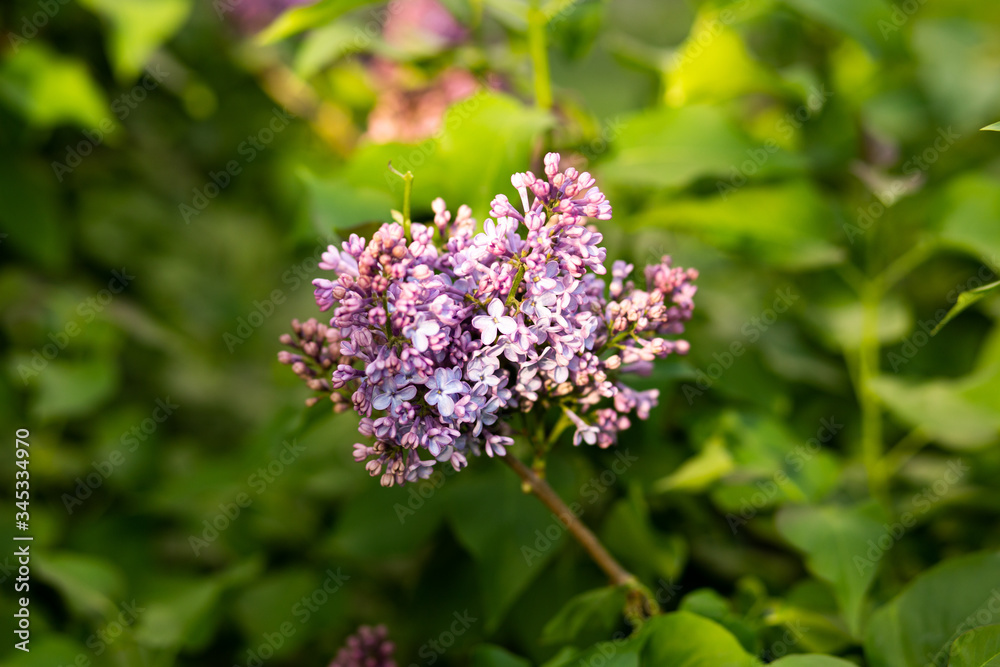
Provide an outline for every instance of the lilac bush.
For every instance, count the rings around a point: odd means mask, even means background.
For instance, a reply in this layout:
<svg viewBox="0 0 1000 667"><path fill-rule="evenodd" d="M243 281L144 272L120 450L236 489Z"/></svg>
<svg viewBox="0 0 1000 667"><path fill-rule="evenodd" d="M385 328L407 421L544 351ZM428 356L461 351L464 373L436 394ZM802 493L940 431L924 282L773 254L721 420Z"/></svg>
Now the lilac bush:
<svg viewBox="0 0 1000 667"><path fill-rule="evenodd" d="M498 194L480 233L467 205L452 215L441 198L433 202L434 219L430 224L411 223L402 216L382 226L368 242L354 234L338 248L330 245L319 266L332 276L313 281L319 311L333 310L328 325L313 320L293 323L294 335L286 334L281 341L293 349L278 354L313 389L329 396L338 412L352 407L361 416L359 432L375 442L355 445L354 457L386 486L427 478L438 461L462 469L471 455L504 456L519 423L529 438L537 438L545 414L559 412L559 421L546 438L551 443L564 428L573 428L573 443L610 447L630 424L629 414L645 420L658 398L658 390L636 391L620 380L625 373L647 373L655 359L688 352L688 342L666 337L680 334L692 313L697 270L672 267L669 256L644 270L644 290L632 280L633 265L614 261L609 284L604 282L606 256L601 234L588 220L610 221L612 208L590 174L571 168L559 171L560 155L551 153L545 157L545 180L529 172L514 174L511 180L520 197L520 207Z"/></svg>

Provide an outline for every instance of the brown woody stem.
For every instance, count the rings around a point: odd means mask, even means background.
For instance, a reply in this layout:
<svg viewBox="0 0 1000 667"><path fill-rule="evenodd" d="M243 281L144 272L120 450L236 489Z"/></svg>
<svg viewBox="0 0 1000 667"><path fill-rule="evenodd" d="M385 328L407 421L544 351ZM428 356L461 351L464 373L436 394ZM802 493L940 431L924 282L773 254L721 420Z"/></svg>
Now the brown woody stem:
<svg viewBox="0 0 1000 667"><path fill-rule="evenodd" d="M538 477L534 471L509 452L501 459L522 479L522 486L536 495L542 503L554 513L600 568L608 575L613 585L638 586L638 579L625 569L604 547L590 529L580 521L546 481Z"/></svg>

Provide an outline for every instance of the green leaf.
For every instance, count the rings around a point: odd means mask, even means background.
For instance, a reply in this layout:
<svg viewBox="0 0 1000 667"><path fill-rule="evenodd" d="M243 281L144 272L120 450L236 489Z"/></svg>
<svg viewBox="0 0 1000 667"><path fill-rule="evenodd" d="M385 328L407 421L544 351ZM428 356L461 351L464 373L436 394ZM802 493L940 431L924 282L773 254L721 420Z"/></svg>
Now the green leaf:
<svg viewBox="0 0 1000 667"><path fill-rule="evenodd" d="M974 629L967 632L958 637L951 646L949 667L1000 667L1000 625L995 624Z"/></svg>
<svg viewBox="0 0 1000 667"><path fill-rule="evenodd" d="M34 562L39 579L61 592L69 607L79 614L91 614L108 619L115 611L118 598L124 593L124 581L122 575L115 566L98 558L86 555L62 552L49 555L36 555Z"/></svg>
<svg viewBox="0 0 1000 667"><path fill-rule="evenodd" d="M745 652L739 641L720 625L701 616L685 612L674 612L651 619L641 630L646 639L642 654L642 664L660 667L698 667L702 666L755 667L760 664L755 657Z"/></svg>
<svg viewBox="0 0 1000 667"><path fill-rule="evenodd" d="M787 656L769 664L774 667L856 667L856 663L851 662L838 658L824 655L814 654L805 654L799 655Z"/></svg>
<svg viewBox="0 0 1000 667"><path fill-rule="evenodd" d="M470 667L531 667L531 662L524 658L517 656L498 646L486 644L480 644L473 649L470 661Z"/></svg>
<svg viewBox="0 0 1000 667"><path fill-rule="evenodd" d="M891 412L899 419L913 428L921 428L934 440L955 449L970 449L979 448L995 442L1000 433L1000 416L995 407L987 404L981 399L995 393L996 375L991 380L971 377L959 380L937 380L920 383L915 383L891 377L879 377L872 381L871 388Z"/></svg>
<svg viewBox="0 0 1000 667"><path fill-rule="evenodd" d="M627 587L618 586L602 588L580 594L572 598L544 627L540 638L541 643L586 644L598 637L610 635L621 619L628 592ZM582 641L584 637L590 641Z"/></svg>
<svg viewBox="0 0 1000 667"><path fill-rule="evenodd" d="M0 224L9 236L3 243L9 243L31 258L50 270L66 262L69 251L70 239L60 224L57 191L52 180L52 168L40 161L31 161L12 153L0 162L0 200L3 204L0 208Z"/></svg>
<svg viewBox="0 0 1000 667"><path fill-rule="evenodd" d="M652 489L653 493L663 493L671 491L684 491L697 494L734 469L733 459L727 449L723 440L719 439L711 439L699 454L681 464L674 472L655 483Z"/></svg>
<svg viewBox="0 0 1000 667"><path fill-rule="evenodd" d="M864 309L860 301L844 301L830 304L819 304L806 308L806 314L819 335L834 349L850 351L857 350L861 345L864 315ZM886 344L901 340L912 330L913 318L909 305L900 299L890 296L883 300L879 307L878 338L881 343Z"/></svg>
<svg viewBox="0 0 1000 667"><path fill-rule="evenodd" d="M897 29L886 34L881 28L882 24L897 27L892 23L891 8L884 0L783 0L789 5L809 17L826 24L849 35L861 43L874 55L884 54L887 39L892 38L898 42Z"/></svg>
<svg viewBox="0 0 1000 667"><path fill-rule="evenodd" d="M302 599L311 597L317 589L317 578L310 572L303 570L292 570L272 574L246 588L235 602L233 610L245 637L259 637L267 633L273 632L284 623L295 618L296 626L302 619L293 617L292 610L305 608L299 603ZM275 653L283 656L307 639L307 633L300 631L289 637ZM322 610L327 611L346 595L342 592L330 594ZM310 610L309 619L315 618Z"/></svg>
<svg viewBox="0 0 1000 667"><path fill-rule="evenodd" d="M314 225L321 234L328 234L332 231L345 230L367 222L381 222L389 219L390 212L394 203L390 196L378 190L350 185L339 179L321 179L303 169L302 176L309 194Z"/></svg>
<svg viewBox="0 0 1000 667"><path fill-rule="evenodd" d="M728 518L734 527L753 514L777 504L819 502L837 483L839 467L831 453L824 450L823 444L830 441L845 426L834 418L822 418L817 439L807 440L792 432L782 421L765 414L726 410L712 427L716 436L724 439L734 459L734 471L711 490L712 499L720 508L732 514Z"/></svg>
<svg viewBox="0 0 1000 667"><path fill-rule="evenodd" d="M311 32L304 38L296 53L294 67L297 74L303 78L308 79L342 56L354 52L358 47L357 42L356 27L339 22Z"/></svg>
<svg viewBox="0 0 1000 667"><path fill-rule="evenodd" d="M0 98L22 115L32 124L45 127L68 123L87 128L97 127L104 121L113 122L103 91L93 80L84 62L76 58L59 54L38 39L17 49L0 64Z"/></svg>
<svg viewBox="0 0 1000 667"><path fill-rule="evenodd" d="M396 202L402 202L402 181L387 170L387 161L400 171L413 171L413 201L414 210L429 210L431 201L438 196L444 198L453 212L462 204L468 204L479 220L489 215L489 202L498 193L507 193L514 201L518 198L510 182L511 173L524 170L530 162L533 148L542 132L551 126L554 119L550 114L528 107L513 97L481 89L472 96L452 105L445 115L441 130L433 137L418 145L390 144L370 144L357 150L348 166L337 175L352 186L372 187L373 182L383 181L384 191ZM468 161L474 156L474 166Z"/></svg>
<svg viewBox="0 0 1000 667"><path fill-rule="evenodd" d="M680 536L663 534L655 528L649 515L649 509L641 495L633 493L630 497L617 500L610 508L601 526L600 538L612 553L622 561L628 569L644 580L651 580L655 577L659 578L660 587L666 589L665 594L672 595L673 591L671 582L680 575L687 555L687 543Z"/></svg>
<svg viewBox="0 0 1000 667"><path fill-rule="evenodd" d="M994 176L980 172L971 172L955 178L946 185L942 194L943 215L940 224L940 237L943 242L989 263L995 269L1000 261L1000 181Z"/></svg>
<svg viewBox="0 0 1000 667"><path fill-rule="evenodd" d="M33 631L29 646L31 652L13 651L13 655L8 654L4 656L4 667L27 667L73 665L80 655L87 657L92 651L93 646L86 648L81 644L62 635L47 633L38 633L37 637Z"/></svg>
<svg viewBox="0 0 1000 667"><path fill-rule="evenodd" d="M777 185L754 187L747 186L717 197L699 198L683 197L651 208L635 217L635 226L652 226L689 233L720 249L744 255L759 263L776 265L791 270L810 268L839 263L844 252L826 240L834 226L829 204L810 182L794 181ZM749 215L748 211L768 211L764 216ZM674 154L675 148L663 148L666 153Z"/></svg>
<svg viewBox="0 0 1000 667"><path fill-rule="evenodd" d="M32 408L35 415L42 420L81 416L87 414L110 398L117 389L119 382L117 365L110 359L73 363L52 361L37 376L38 393Z"/></svg>
<svg viewBox="0 0 1000 667"><path fill-rule="evenodd" d="M694 613L719 623L737 638L745 650L752 652L756 650L756 634L753 627L744 622L742 618L733 611L731 602L712 589L705 588L696 590L684 596L677 610Z"/></svg>
<svg viewBox="0 0 1000 667"><path fill-rule="evenodd" d="M941 135L953 130L965 137L974 132L995 115L1000 103L1000 82L995 75L998 60L995 53L989 49L997 41L996 20L981 22L976 15L947 14L920 16L914 23L909 45L916 58L921 87L930 100L935 116L941 119ZM969 168L967 161L963 166Z"/></svg>
<svg viewBox="0 0 1000 667"><path fill-rule="evenodd" d="M386 489L378 485L377 480L368 480L362 492L354 496L340 512L338 523L327 545L333 552L363 559L382 558L412 553L426 544L442 522L446 501L443 493L451 489L437 489L431 483L451 485L455 480L445 481L444 475L438 475L418 484ZM375 525L387 527L382 530L371 530Z"/></svg>
<svg viewBox="0 0 1000 667"><path fill-rule="evenodd" d="M162 649L176 649L182 647L195 647L203 643L206 636L211 637L213 623L218 622L214 610L220 598L222 587L219 582L199 580L174 585L170 592L151 601L140 616L135 632L135 637L138 642L151 648Z"/></svg>
<svg viewBox="0 0 1000 667"><path fill-rule="evenodd" d="M729 179L748 160L753 166L754 179L799 169L802 161L782 150L771 152L747 138L716 106L689 106L678 109L661 109L644 112L626 121L620 130L615 154L600 170L602 178L614 184L660 188L684 187L699 178L711 176L728 179L717 182L723 186L731 185ZM757 149L764 155L754 162L751 154ZM796 226L783 224L781 228L792 228ZM748 209L743 208L744 219Z"/></svg>
<svg viewBox="0 0 1000 667"><path fill-rule="evenodd" d="M262 31L257 35L257 41L262 44L269 44L282 40L306 30L325 26L347 12L366 5L375 4L377 0L322 0L318 2L302 6L293 7L284 12Z"/></svg>
<svg viewBox="0 0 1000 667"><path fill-rule="evenodd" d="M495 629L513 603L560 548L565 538L566 528L558 518L552 515L538 499L521 491L519 480L507 468L497 465L487 472L474 478L466 472L461 482L449 490L448 514L454 534L475 560L486 611L486 626L488 631ZM483 508L489 508L490 521L483 521Z"/></svg>
<svg viewBox="0 0 1000 667"><path fill-rule="evenodd" d="M981 131L1000 131L1000 121L992 124L985 127L981 128Z"/></svg>
<svg viewBox="0 0 1000 667"><path fill-rule="evenodd" d="M191 0L131 0L125 3L118 0L80 0L83 5L106 20L110 25L108 50L117 75L120 80L128 80L134 78L143 70L154 51L167 41L182 27L190 12L192 5Z"/></svg>
<svg viewBox="0 0 1000 667"><path fill-rule="evenodd" d="M956 316L986 296L991 292L1000 286L1000 280L974 289L963 292L958 296L956 303L949 311L945 317L938 323L932 331L930 335L935 335L949 322Z"/></svg>
<svg viewBox="0 0 1000 667"><path fill-rule="evenodd" d="M837 506L813 507L784 507L776 515L776 527L783 537L806 554L806 565L811 572L831 586L851 633L859 636L865 595L879 568L880 558L873 562L868 554L871 549L871 543L886 534L883 524L884 518L876 505L870 503L849 508Z"/></svg>
<svg viewBox="0 0 1000 667"><path fill-rule="evenodd" d="M704 9L699 12L684 43L678 46L675 58L679 65L669 72L665 99L670 106L679 107L690 104L719 103L750 93L780 93L780 85L772 70L765 67L752 56L740 32L725 21L720 20L719 11L714 9ZM706 46L706 34L711 34L712 38Z"/></svg>
<svg viewBox="0 0 1000 667"><path fill-rule="evenodd" d="M924 667L930 662L942 665L954 640L968 630L1000 620L1000 552L982 552L947 560L920 575L897 596L874 612L869 623L864 641L865 655L870 667Z"/></svg>

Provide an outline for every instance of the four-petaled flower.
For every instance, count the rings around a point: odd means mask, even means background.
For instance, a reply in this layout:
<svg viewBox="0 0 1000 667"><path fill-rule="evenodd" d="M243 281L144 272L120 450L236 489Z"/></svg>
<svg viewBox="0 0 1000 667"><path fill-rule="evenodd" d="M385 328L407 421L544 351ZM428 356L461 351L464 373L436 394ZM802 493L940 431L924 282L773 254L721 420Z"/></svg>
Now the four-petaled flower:
<svg viewBox="0 0 1000 667"><path fill-rule="evenodd" d="M461 379L461 371L454 369L444 369L438 368L434 373L433 377L429 378L426 384L428 391L425 397L426 402L430 405L438 407L438 412L445 417L451 416L455 409L455 401L450 396L462 392L469 392L469 387Z"/></svg>
<svg viewBox="0 0 1000 667"><path fill-rule="evenodd" d="M518 327L513 317L505 316L503 303L498 299L493 299L487 307L487 315L480 315L473 318L471 325L482 332L482 342L487 345L492 344L497 338L498 332L505 335L511 335Z"/></svg>

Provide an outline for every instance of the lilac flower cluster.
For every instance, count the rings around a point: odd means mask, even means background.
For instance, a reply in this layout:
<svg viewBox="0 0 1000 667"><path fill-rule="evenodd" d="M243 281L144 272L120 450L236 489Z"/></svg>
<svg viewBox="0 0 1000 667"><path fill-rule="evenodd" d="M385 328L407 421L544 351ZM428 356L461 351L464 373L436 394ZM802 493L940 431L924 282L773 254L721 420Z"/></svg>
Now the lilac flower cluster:
<svg viewBox="0 0 1000 667"><path fill-rule="evenodd" d="M440 199L433 201L433 223L386 223L367 241L353 234L339 249L331 245L319 265L334 276L313 281L320 311L333 309L328 329L310 322L299 326L310 338L287 339L300 353L282 352L280 359L321 392L332 393L335 406L346 407L347 395L361 418L359 431L375 443L355 445L354 457L387 486L429 477L436 462L449 462L456 470L466 466L468 454L504 455L512 442L512 418L517 413L560 411L563 423L574 428L573 441L607 447L615 443L618 431L628 428L630 412L644 420L658 400L658 390L636 391L616 379L623 372L648 372L654 359L688 351L688 342L663 337L680 333L692 313L697 271L672 267L669 256L645 270L645 290L629 279L634 267L620 261L613 263L610 286L597 276L606 274L602 236L587 219L611 220L611 207L589 173L559 169L559 154L545 157L545 180L529 172L514 175L511 182L520 195L520 208L499 194L480 233L466 205L452 215ZM336 362L328 383L319 374ZM303 351L319 354L319 366L308 356Z"/></svg>
<svg viewBox="0 0 1000 667"><path fill-rule="evenodd" d="M396 667L396 663L393 658L395 647L393 643L387 640L387 630L384 626L380 625L373 628L368 626L361 626L356 634L348 637L345 646L340 649L329 667Z"/></svg>

